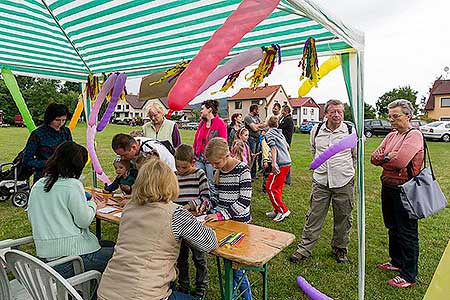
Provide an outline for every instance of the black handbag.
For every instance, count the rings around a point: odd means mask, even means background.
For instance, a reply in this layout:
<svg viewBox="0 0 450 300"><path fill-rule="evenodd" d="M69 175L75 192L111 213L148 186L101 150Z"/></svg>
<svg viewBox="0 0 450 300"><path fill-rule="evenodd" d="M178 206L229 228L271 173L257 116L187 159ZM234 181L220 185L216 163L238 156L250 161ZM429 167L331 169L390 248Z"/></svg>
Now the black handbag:
<svg viewBox="0 0 450 300"><path fill-rule="evenodd" d="M407 169L410 180L399 187L402 189L400 195L402 203L410 219L419 219L428 217L447 207L448 203L434 175L430 156L426 141L424 140L424 167L417 176L412 176L412 161L408 164ZM427 167L426 163L427 157L429 162L429 167Z"/></svg>

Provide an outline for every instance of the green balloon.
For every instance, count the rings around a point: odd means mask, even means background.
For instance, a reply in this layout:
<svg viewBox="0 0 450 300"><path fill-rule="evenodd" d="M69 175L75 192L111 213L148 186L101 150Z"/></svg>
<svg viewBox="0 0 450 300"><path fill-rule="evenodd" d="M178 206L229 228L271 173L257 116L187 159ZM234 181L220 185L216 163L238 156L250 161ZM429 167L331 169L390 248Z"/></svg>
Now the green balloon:
<svg viewBox="0 0 450 300"><path fill-rule="evenodd" d="M19 87L15 78L12 72L8 69L3 67L1 70L2 77L16 104L21 114L25 124L31 133L36 127L31 115L20 91Z"/></svg>

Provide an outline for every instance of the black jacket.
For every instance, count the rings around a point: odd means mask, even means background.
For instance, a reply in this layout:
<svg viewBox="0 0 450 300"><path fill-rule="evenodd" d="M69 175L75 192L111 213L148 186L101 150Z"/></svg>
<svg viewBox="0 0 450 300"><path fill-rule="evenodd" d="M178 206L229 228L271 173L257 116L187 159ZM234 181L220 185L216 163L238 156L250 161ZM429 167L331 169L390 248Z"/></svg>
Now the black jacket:
<svg viewBox="0 0 450 300"><path fill-rule="evenodd" d="M294 124L292 116L290 114L284 117L280 120L278 128L281 129L284 136L285 137L288 144L291 145L292 137L294 130Z"/></svg>

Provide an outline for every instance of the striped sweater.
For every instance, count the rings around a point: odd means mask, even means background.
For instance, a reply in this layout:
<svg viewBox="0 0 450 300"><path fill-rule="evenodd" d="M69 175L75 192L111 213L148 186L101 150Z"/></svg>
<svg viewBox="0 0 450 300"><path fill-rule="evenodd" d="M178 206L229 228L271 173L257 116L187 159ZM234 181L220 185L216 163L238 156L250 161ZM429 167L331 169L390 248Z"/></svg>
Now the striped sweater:
<svg viewBox="0 0 450 300"><path fill-rule="evenodd" d="M219 181L216 185L216 192L211 195L211 202L214 208L223 215L226 220L230 219L241 222L248 223L251 221L250 204L252 194L251 175L248 167L245 163L241 162L233 169L226 173L218 169L219 175Z"/></svg>
<svg viewBox="0 0 450 300"><path fill-rule="evenodd" d="M183 176L177 174L177 176L179 187L179 194L178 199L174 202L181 205L189 204L192 206L197 206L209 201L209 191L207 179L205 172L201 169L196 169L194 173Z"/></svg>

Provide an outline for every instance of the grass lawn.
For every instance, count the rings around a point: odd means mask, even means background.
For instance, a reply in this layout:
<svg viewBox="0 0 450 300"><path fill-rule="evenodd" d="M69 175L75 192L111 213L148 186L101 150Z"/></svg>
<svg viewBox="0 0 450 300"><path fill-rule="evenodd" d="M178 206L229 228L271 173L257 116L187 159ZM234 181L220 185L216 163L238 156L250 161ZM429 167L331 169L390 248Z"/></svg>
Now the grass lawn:
<svg viewBox="0 0 450 300"><path fill-rule="evenodd" d="M354 211L354 230L352 231L349 252L351 263L344 265L337 264L331 255L330 240L332 232L332 212L327 218L321 238L317 244L312 257L304 262L295 265L288 262L288 257L295 249L305 221L305 214L309 206L309 198L312 173L308 169L311 158L308 143L309 135L295 134L293 138L292 157L294 163L292 173L292 185L285 189L284 200L292 212L291 216L283 222L278 224L265 217L265 212L271 209L270 201L266 195L261 193L261 180L255 181L252 200L252 214L254 224L294 233L298 240L269 263L269 299L304 299L296 284L296 277L300 275L305 277L312 285L335 299L356 299L358 287L356 213L356 207ZM388 261L387 233L382 220L380 205L380 179L381 168L372 166L368 159L369 155L381 142L382 138L369 138L365 145L366 244L366 299L422 299L430 282L444 250L450 238L450 209L446 209L437 215L419 222L420 252L418 286L405 290L398 290L387 285L386 281L396 274L375 269L375 264ZM0 205L0 240L31 235L31 229L24 210L13 207L9 201ZM450 199L450 176L446 173L450 165L450 144L439 142L428 142L434 164L434 169L440 184L446 196ZM29 133L26 128L0 128L1 162L10 162L24 146ZM101 133L97 134L97 148L101 164L108 175L113 176L112 160L114 155L110 147L111 137L118 132L129 132L133 128L125 126L110 125ZM209 260L210 274L210 283L208 299L219 299L219 291L214 257L210 256ZM103 223L103 238L116 240L117 226ZM85 125L81 124L74 130L74 140L85 145ZM194 131L181 131L182 142L192 144ZM90 168L85 168L86 186L91 184ZM261 289L256 289L258 296ZM255 273L249 279L255 278Z"/></svg>

